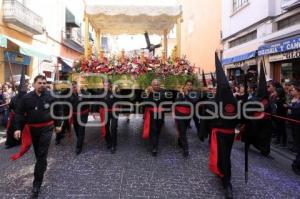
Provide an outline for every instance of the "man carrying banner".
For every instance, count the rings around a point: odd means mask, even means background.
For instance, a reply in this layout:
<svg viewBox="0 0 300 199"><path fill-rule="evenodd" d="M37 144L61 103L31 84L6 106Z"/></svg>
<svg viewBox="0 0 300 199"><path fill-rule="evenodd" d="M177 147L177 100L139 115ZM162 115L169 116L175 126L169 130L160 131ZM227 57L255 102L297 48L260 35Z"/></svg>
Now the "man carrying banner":
<svg viewBox="0 0 300 199"><path fill-rule="evenodd" d="M231 177L231 152L235 136L235 128L238 122L237 118L237 102L233 95L227 79L223 70L223 69L220 61L216 53L215 58L216 62L217 88L215 99L215 103L217 103L218 111L217 110L218 116L210 122L211 129L211 136L209 166L210 170L221 178L222 183L225 190L225 198L233 198L232 192Z"/></svg>

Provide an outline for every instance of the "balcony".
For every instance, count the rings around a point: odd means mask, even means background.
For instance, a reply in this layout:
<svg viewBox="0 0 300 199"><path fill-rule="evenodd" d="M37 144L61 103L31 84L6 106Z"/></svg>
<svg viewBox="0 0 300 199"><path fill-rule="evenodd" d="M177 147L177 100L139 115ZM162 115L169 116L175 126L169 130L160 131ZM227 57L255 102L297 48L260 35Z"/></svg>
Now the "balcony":
<svg viewBox="0 0 300 199"><path fill-rule="evenodd" d="M285 10L293 9L294 8L300 5L300 0L282 0L281 3L281 8Z"/></svg>
<svg viewBox="0 0 300 199"><path fill-rule="evenodd" d="M16 0L3 0L3 21L7 23L17 30L22 31L22 30L27 32L30 34L35 35L42 34L43 32L43 18L32 11L24 5L18 1Z"/></svg>
<svg viewBox="0 0 300 199"><path fill-rule="evenodd" d="M68 28L62 31L62 40L63 44L76 51L80 53L83 53L84 51L83 45L84 41L79 28Z"/></svg>

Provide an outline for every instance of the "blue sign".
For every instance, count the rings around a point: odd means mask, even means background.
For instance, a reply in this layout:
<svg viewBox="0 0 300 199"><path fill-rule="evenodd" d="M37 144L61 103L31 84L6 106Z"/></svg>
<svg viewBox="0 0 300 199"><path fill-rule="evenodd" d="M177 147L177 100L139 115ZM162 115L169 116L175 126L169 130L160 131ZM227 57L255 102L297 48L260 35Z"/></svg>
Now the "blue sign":
<svg viewBox="0 0 300 199"><path fill-rule="evenodd" d="M5 61L14 64L26 65L30 65L31 57L14 52L6 51L5 51L4 55L5 57Z"/></svg>
<svg viewBox="0 0 300 199"><path fill-rule="evenodd" d="M233 63L239 62L250 59L256 57L256 51L254 51L244 54L239 55L234 57L223 59L222 64L225 65Z"/></svg>
<svg viewBox="0 0 300 199"><path fill-rule="evenodd" d="M284 52L293 50L300 49L300 35L298 35L298 36L287 39L283 41L277 43L264 45L260 47L259 46L258 53L259 56L271 54Z"/></svg>

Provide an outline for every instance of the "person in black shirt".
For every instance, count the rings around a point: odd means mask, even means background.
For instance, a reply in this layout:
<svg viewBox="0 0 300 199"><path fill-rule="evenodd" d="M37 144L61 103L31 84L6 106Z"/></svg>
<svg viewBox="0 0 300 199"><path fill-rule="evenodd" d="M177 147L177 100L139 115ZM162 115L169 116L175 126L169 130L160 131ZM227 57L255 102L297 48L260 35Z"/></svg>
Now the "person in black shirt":
<svg viewBox="0 0 300 199"><path fill-rule="evenodd" d="M182 92L178 94L176 101L176 103L178 103L175 108L175 114L177 118L175 120L176 124L179 134L178 145L183 148L183 156L186 157L189 155L188 144L186 133L192 117L195 116L194 118L196 118L195 125L199 124L199 120L197 120L196 115L191 111L194 110L195 105L199 100L199 96L193 94L197 94L196 92L192 93L193 83L191 80L187 80L185 84L185 86ZM198 126L197 129L198 131Z"/></svg>
<svg viewBox="0 0 300 199"><path fill-rule="evenodd" d="M105 137L107 148L110 149L112 154L116 153L117 139L118 115L118 107L115 106L117 99L112 90L112 86L110 80L106 79L103 84L105 89L97 91L97 95L101 95L103 96L95 100L105 103L106 107L99 105L95 105L94 108L94 112L99 112L100 114L101 122L103 126L101 126L101 133L103 137Z"/></svg>
<svg viewBox="0 0 300 199"><path fill-rule="evenodd" d="M59 97L59 101L63 102L61 106L63 114L64 119L63 122L62 128L60 133L56 134L55 143L55 145L59 145L62 139L63 139L70 129L69 122L67 121L69 121L68 117L70 113L69 106L66 104L64 103L68 102L68 98L64 97L65 96L69 94L70 90L69 87L68 89L64 89L60 90L54 89L54 91Z"/></svg>
<svg viewBox="0 0 300 199"><path fill-rule="evenodd" d="M85 135L85 127L88 120L88 116L90 111L90 105L87 103L90 102L90 93L87 91L83 89L80 90L76 81L72 81L72 95L66 100L71 103L72 107L72 115L69 121L69 127L70 129L73 123L75 132L77 138L76 150L75 151L76 155L79 155L82 151ZM83 102L88 102L84 105L80 106L80 102L81 104Z"/></svg>
<svg viewBox="0 0 300 199"><path fill-rule="evenodd" d="M144 100L145 102L149 102L154 104L154 108L153 105L146 105L145 108L144 123L144 127L143 138L146 139L150 136L151 143L152 147L152 154L153 156L157 156L158 150L158 145L160 133L163 123L163 111L161 107L160 109L160 103L164 101L166 95L165 91L160 88L160 84L159 80L155 79L154 79L151 84L152 85L148 87L146 91L147 96Z"/></svg>
<svg viewBox="0 0 300 199"><path fill-rule="evenodd" d="M48 150L51 140L53 128L55 124L55 131L60 133L61 129L61 121L59 120L53 121L53 117L50 110L51 105L56 99L48 92L46 92L46 79L43 75L39 75L34 78L34 91L30 92L22 97L16 109L15 122L16 131L14 133L15 139L20 139L23 122L26 124L22 133L22 142L21 151L13 156L12 157L13 160L17 159L22 156L25 152L29 150L32 141L36 159L36 162L34 170L33 192L33 196L37 197L41 187L44 175L47 165L47 158ZM58 109L58 117L62 114Z"/></svg>

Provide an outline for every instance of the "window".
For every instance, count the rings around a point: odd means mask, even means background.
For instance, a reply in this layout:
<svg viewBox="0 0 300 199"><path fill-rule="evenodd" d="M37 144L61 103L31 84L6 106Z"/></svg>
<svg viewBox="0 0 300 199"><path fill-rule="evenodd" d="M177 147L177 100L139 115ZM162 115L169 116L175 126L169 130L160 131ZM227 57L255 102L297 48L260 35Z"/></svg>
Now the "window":
<svg viewBox="0 0 300 199"><path fill-rule="evenodd" d="M237 11L239 9L244 6L244 5L248 3L249 0L233 0L233 12Z"/></svg>
<svg viewBox="0 0 300 199"><path fill-rule="evenodd" d="M240 45L244 43L248 42L257 38L257 30L254 31L249 33L243 36L229 42L229 44L230 48Z"/></svg>
<svg viewBox="0 0 300 199"><path fill-rule="evenodd" d="M300 23L300 14L296 14L296 15L291 16L287 18L277 22L277 29L280 30L284 29L286 28Z"/></svg>

